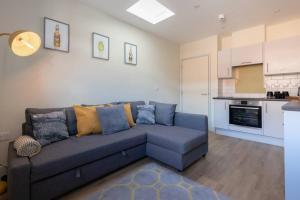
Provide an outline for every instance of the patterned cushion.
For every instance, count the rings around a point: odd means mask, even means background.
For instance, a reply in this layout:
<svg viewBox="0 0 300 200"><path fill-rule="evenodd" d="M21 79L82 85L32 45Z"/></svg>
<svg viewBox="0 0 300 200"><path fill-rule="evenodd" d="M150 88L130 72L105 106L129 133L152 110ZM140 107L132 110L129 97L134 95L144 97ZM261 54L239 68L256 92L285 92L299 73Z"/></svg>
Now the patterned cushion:
<svg viewBox="0 0 300 200"><path fill-rule="evenodd" d="M155 124L155 116L154 114L155 110L155 106L153 105L140 105L138 106L137 107L138 111L137 122L139 124Z"/></svg>
<svg viewBox="0 0 300 200"><path fill-rule="evenodd" d="M14 143L14 148L16 149L18 157L19 156L27 157L31 157L39 153L41 149L41 147L40 143L32 138L33 137L27 136L21 136L17 138Z"/></svg>
<svg viewBox="0 0 300 200"><path fill-rule="evenodd" d="M53 112L45 114L33 114L31 117L32 122L33 126L33 133L35 138L42 146L58 141L68 138L69 136L66 124L66 117L65 112L61 111L57 111L59 112Z"/></svg>
<svg viewBox="0 0 300 200"><path fill-rule="evenodd" d="M158 103L159 102L150 101L149 104L155 106L155 120L157 124L159 124L169 126L173 126L174 124L174 119L176 107L178 105L174 104Z"/></svg>

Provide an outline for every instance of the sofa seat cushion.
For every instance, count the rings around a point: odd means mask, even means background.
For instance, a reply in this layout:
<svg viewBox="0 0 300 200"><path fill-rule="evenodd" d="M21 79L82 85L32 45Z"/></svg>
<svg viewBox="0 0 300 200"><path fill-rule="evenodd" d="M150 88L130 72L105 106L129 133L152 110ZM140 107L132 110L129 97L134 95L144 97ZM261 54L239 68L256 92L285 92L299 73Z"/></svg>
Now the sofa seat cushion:
<svg viewBox="0 0 300 200"><path fill-rule="evenodd" d="M184 154L196 148L205 143L206 143L207 139L207 134L203 131L173 126L169 126L155 125L154 127L150 128L147 132L147 142L176 152L180 154Z"/></svg>
<svg viewBox="0 0 300 200"><path fill-rule="evenodd" d="M54 143L50 145L44 147L40 153L30 159L31 163L31 181L34 182L72 169L100 159L113 154L136 146L142 144L146 143L146 133L141 129L133 128L128 130L117 133L110 135L93 135L81 137L80 138L73 136L65 140Z"/></svg>

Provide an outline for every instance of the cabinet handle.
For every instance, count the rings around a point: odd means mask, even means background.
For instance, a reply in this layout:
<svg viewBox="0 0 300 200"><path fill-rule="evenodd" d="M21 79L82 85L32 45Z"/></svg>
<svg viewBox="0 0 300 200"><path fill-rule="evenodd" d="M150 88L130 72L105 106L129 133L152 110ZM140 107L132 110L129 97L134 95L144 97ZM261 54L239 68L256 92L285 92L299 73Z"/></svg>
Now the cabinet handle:
<svg viewBox="0 0 300 200"><path fill-rule="evenodd" d="M243 62L240 64L252 64L252 62Z"/></svg>
<svg viewBox="0 0 300 200"><path fill-rule="evenodd" d="M227 110L227 106L225 101L224 106L225 106L225 110Z"/></svg>
<svg viewBox="0 0 300 200"><path fill-rule="evenodd" d="M265 112L268 113L268 104L266 102L265 107Z"/></svg>
<svg viewBox="0 0 300 200"><path fill-rule="evenodd" d="M230 75L229 68L227 68L227 75L229 76Z"/></svg>

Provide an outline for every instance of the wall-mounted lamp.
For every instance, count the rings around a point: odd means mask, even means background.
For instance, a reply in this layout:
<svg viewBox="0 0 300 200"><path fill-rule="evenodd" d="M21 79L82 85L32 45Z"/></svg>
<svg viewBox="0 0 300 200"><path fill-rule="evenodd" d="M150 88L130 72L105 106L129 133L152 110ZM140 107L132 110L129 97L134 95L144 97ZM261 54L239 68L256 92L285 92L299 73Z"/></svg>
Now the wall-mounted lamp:
<svg viewBox="0 0 300 200"><path fill-rule="evenodd" d="M14 54L18 55L19 56L29 56L35 53L40 48L41 42L39 35L33 32L21 30L13 33L0 33L0 36L9 36L8 42L9 40L9 45Z"/></svg>

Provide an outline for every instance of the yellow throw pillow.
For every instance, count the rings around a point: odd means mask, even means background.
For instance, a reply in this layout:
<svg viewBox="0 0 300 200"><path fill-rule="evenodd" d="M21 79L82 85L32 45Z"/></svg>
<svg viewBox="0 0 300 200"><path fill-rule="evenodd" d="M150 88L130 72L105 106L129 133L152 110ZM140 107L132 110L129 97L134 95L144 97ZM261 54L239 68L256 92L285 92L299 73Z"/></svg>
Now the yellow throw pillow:
<svg viewBox="0 0 300 200"><path fill-rule="evenodd" d="M99 105L97 106L91 106L87 107L79 106L73 106L74 108L77 120L77 136L84 136L86 135L99 133L102 131L100 123L96 110L97 107L104 107L104 105Z"/></svg>
<svg viewBox="0 0 300 200"><path fill-rule="evenodd" d="M135 125L132 115L131 109L131 105L130 103L126 103L125 105L124 103L124 108L128 122L130 126L131 127L135 126Z"/></svg>

